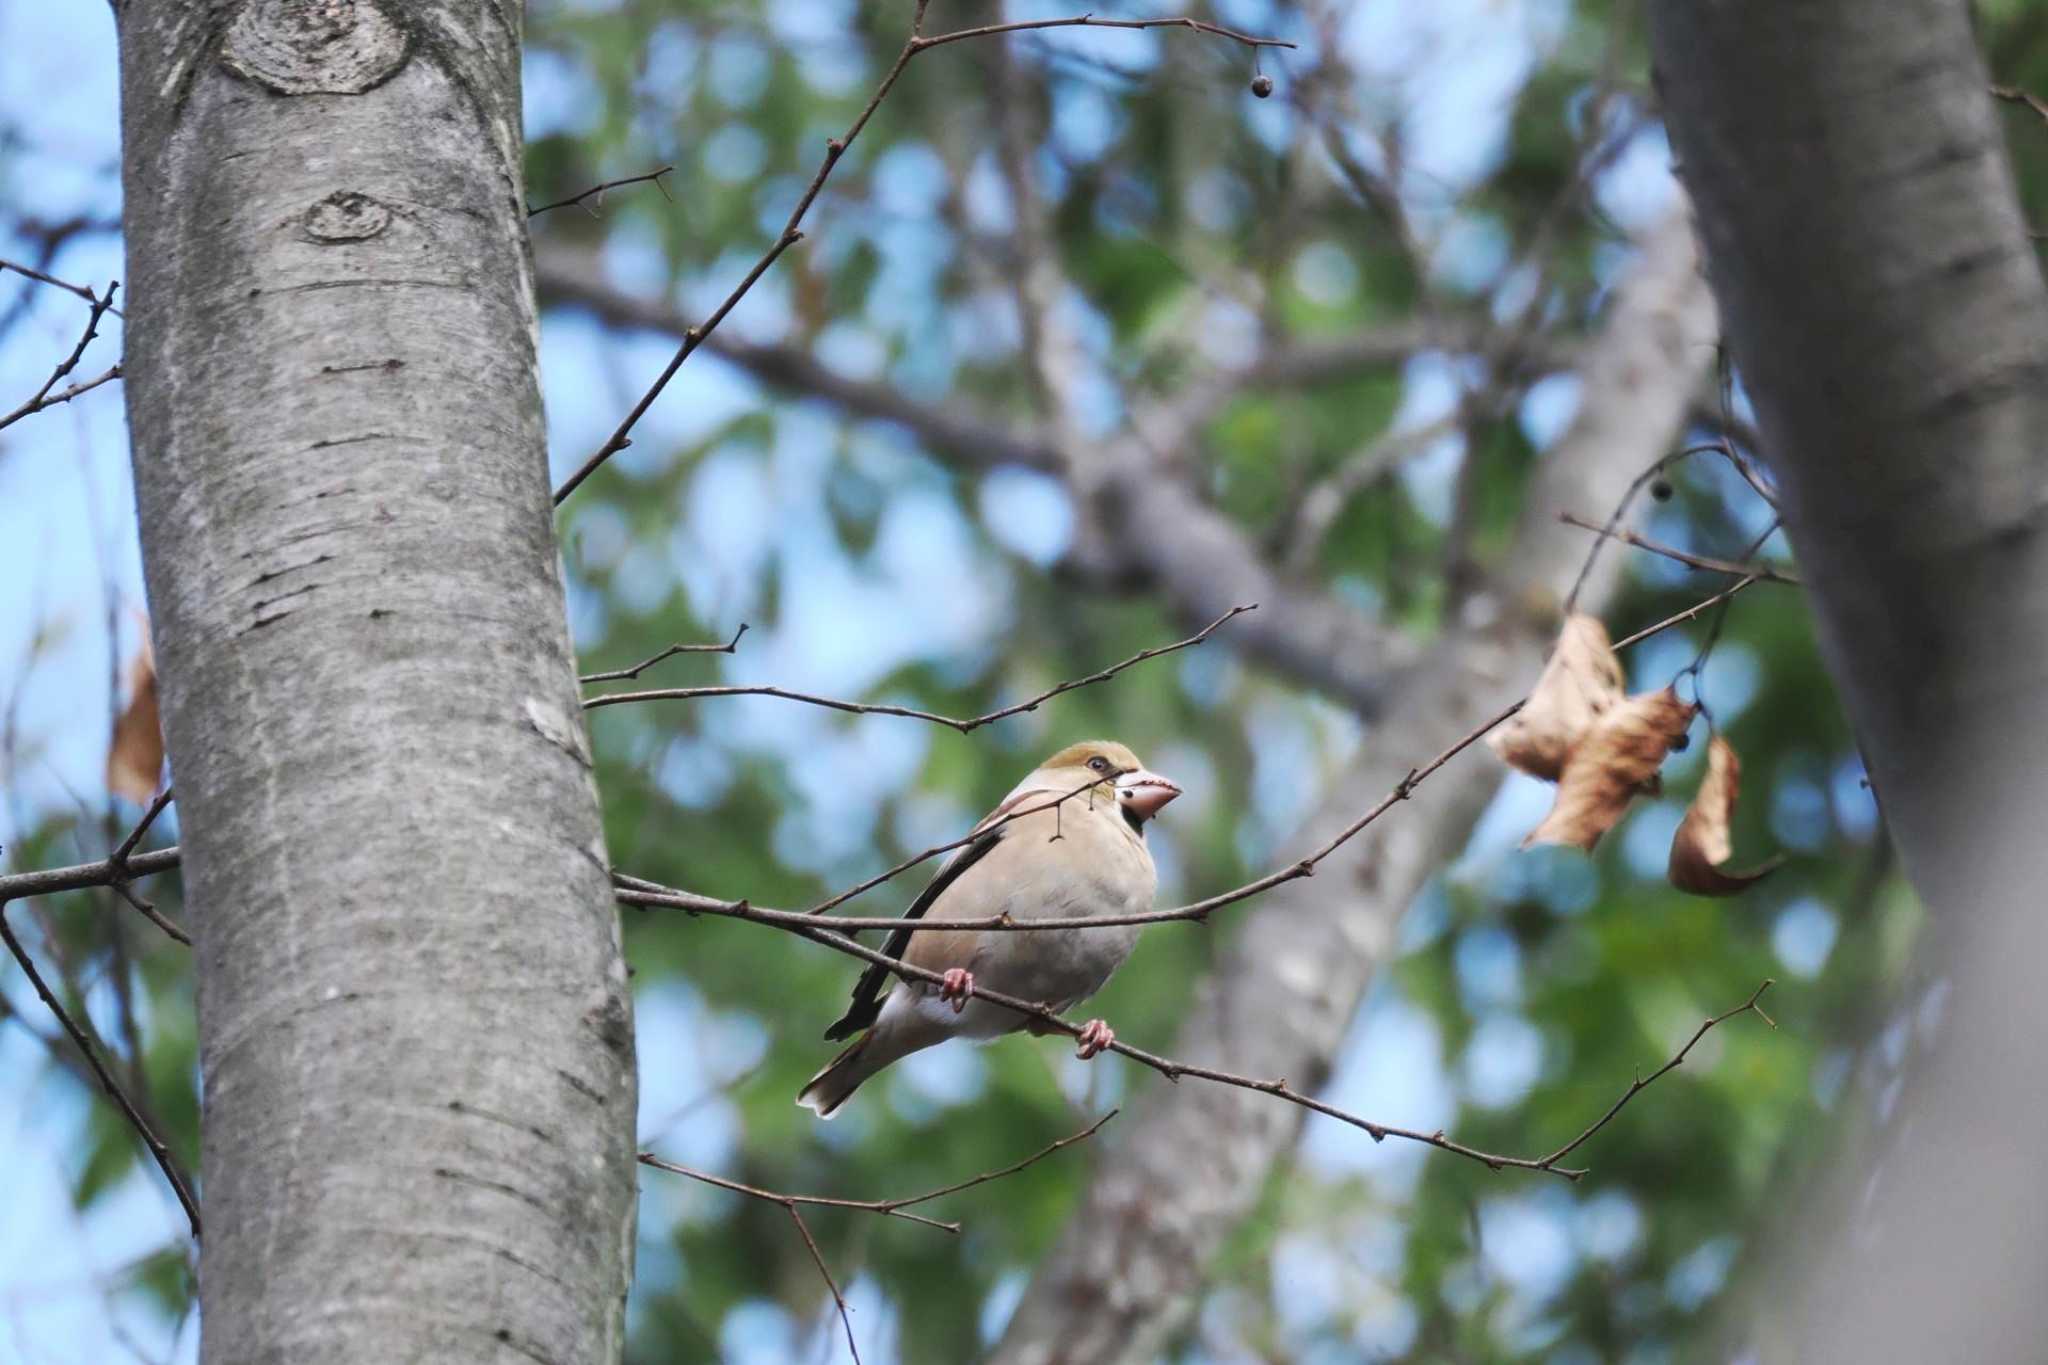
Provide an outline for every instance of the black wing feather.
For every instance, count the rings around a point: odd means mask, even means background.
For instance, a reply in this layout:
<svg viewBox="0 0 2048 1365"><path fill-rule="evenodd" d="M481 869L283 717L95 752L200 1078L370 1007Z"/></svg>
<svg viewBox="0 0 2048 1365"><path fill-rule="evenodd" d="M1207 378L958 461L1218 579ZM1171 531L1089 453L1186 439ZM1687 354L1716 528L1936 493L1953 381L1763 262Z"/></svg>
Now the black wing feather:
<svg viewBox="0 0 2048 1365"><path fill-rule="evenodd" d="M905 920L920 920L943 892L1001 841L1009 824L1000 824L962 849L941 868L905 911ZM846 1014L824 1032L827 1040L838 1041L872 1025L879 1016L883 991L893 973L882 964L873 964L861 975L853 991L852 1003ZM912 930L900 928L893 932L881 950L892 959L900 959L911 943Z"/></svg>

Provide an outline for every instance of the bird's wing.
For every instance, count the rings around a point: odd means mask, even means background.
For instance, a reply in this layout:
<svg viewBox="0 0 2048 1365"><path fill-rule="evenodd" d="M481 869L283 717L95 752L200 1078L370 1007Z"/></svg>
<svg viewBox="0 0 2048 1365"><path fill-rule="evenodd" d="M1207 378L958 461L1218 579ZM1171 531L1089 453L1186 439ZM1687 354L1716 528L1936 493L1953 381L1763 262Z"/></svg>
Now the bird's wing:
<svg viewBox="0 0 2048 1365"><path fill-rule="evenodd" d="M1014 825L1004 819L1033 798L1051 799L1060 793L1034 788L1016 791L977 825L976 831L985 831L947 861L905 911L904 920L922 920L947 889L998 845ZM880 1012L882 997L892 972L880 963L871 965L857 981L849 1009L824 1035L827 1040L840 1040L874 1023ZM894 931L881 950L890 958L901 960L915 935L907 928Z"/></svg>

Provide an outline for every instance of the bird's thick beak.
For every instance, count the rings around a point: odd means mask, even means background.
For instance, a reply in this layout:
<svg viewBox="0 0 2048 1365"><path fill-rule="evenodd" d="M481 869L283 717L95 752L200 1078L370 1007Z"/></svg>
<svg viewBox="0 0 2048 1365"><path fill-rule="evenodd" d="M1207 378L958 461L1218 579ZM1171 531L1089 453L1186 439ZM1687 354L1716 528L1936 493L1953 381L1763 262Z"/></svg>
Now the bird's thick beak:
<svg viewBox="0 0 2048 1365"><path fill-rule="evenodd" d="M1182 793L1182 789L1171 780L1141 768L1124 774L1116 780L1119 801L1140 820L1151 818Z"/></svg>

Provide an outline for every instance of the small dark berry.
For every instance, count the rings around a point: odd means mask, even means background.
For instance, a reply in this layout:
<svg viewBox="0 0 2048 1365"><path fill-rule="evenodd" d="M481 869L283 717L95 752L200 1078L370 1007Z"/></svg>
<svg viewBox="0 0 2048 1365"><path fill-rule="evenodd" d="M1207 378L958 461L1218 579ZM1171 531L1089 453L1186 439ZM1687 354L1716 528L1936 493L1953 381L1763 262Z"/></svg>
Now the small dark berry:
<svg viewBox="0 0 2048 1365"><path fill-rule="evenodd" d="M1275 85L1269 76L1261 74L1254 77L1250 84L1251 93L1256 97L1262 99L1267 98L1272 92Z"/></svg>
<svg viewBox="0 0 2048 1365"><path fill-rule="evenodd" d="M1666 480L1660 479L1653 482L1650 491L1653 498L1660 503L1670 500L1674 493L1673 485Z"/></svg>

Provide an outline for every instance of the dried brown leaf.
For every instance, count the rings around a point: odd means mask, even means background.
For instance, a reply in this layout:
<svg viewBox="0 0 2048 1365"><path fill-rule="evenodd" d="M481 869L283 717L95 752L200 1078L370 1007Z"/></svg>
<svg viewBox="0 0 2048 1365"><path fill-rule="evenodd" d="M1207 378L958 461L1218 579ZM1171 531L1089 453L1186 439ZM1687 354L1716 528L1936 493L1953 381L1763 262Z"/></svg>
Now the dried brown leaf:
<svg viewBox="0 0 2048 1365"><path fill-rule="evenodd" d="M1598 717L1624 701L1624 675L1603 623L1594 617L1577 613L1567 618L1551 655L1527 701L1516 715L1488 736L1488 742L1499 757L1512 766L1546 780L1559 781L1572 747L1591 730Z"/></svg>
<svg viewBox="0 0 2048 1365"><path fill-rule="evenodd" d="M137 804L147 804L154 798L165 755L160 723L156 677L152 652L146 640L129 663L129 701L115 722L106 768L106 781L111 791Z"/></svg>
<svg viewBox="0 0 2048 1365"><path fill-rule="evenodd" d="M1748 872L1731 872L1720 867L1732 857L1731 818L1740 787L1740 761L1733 747L1717 734L1709 743L1707 773L1674 837L1666 873L1673 887L1701 896L1733 896L1778 868L1782 859L1775 858Z"/></svg>
<svg viewBox="0 0 2048 1365"><path fill-rule="evenodd" d="M1602 835L1620 820L1632 799L1655 783L1657 770L1672 747L1682 739L1697 709L1669 689L1629 698L1603 712L1588 733L1573 746L1564 765L1555 802L1549 815L1524 841L1523 847L1544 843L1566 844L1591 852Z"/></svg>

